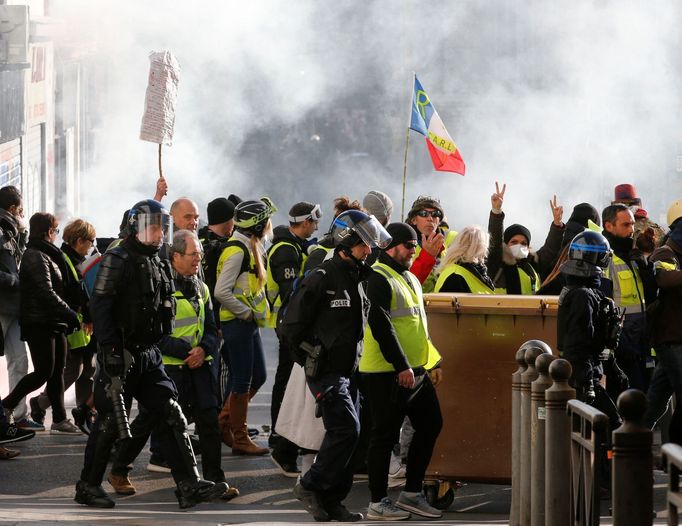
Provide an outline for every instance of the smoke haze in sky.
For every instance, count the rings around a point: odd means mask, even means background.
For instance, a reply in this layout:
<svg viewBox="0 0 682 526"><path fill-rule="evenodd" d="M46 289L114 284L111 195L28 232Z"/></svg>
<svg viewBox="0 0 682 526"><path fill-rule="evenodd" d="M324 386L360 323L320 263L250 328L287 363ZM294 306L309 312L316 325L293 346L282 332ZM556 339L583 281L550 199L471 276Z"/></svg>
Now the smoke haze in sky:
<svg viewBox="0 0 682 526"><path fill-rule="evenodd" d="M530 227L538 247L552 218L548 202L554 193L565 206L565 220L575 204L586 200L601 210L613 197L613 185L626 182L635 184L651 217L657 221L680 192L680 70L679 3L672 1L593 1L563 2L494 0L446 2L402 1L281 2L270 0L254 2L153 0L129 2L59 0L52 3L52 16L65 20L69 38L94 39L108 74L101 80L105 96L96 165L82 186L103 200L83 195L83 210L103 234L115 232L122 212L139 199L153 196L157 170L157 146L138 139L151 51L171 50L181 66L173 146L163 148L164 172L170 187L168 201L184 195L196 199L203 215L208 200L233 193L247 199L269 194L280 209L277 219L284 222L287 209L298 200L321 202L329 220L332 197L344 194L359 199L371 188L390 194L399 215L406 131L410 108L412 72L416 72L467 163L467 176L434 172L422 136L412 132L409 150L406 208L418 194L438 195L455 230L475 222L485 226L495 180L508 184L505 199L506 224L521 223Z"/></svg>

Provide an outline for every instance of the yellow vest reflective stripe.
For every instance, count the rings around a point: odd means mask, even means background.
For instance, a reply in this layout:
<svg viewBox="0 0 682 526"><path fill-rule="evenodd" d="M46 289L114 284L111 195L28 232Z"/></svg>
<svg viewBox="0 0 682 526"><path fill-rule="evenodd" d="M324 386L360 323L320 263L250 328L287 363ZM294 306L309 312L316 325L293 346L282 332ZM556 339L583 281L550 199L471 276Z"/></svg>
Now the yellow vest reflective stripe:
<svg viewBox="0 0 682 526"><path fill-rule="evenodd" d="M258 280L256 276L255 258L249 249L246 246L249 257L248 271L240 273L237 278L233 287L233 296L252 310L254 319L259 327L265 327L269 314L269 307L265 291L265 286L259 286ZM217 266L217 277L218 279L225 261L236 254L244 254L244 250L240 246L230 245L225 248L221 254ZM237 317L233 313L221 305L220 310L220 322L229 321ZM233 237L229 241L236 240L240 245L245 246L241 241Z"/></svg>
<svg viewBox="0 0 682 526"><path fill-rule="evenodd" d="M421 287L416 277L408 272L401 275L385 264L378 262L373 265L374 271L382 275L389 283L392 293L390 307L391 323L409 364L412 368L425 366L431 356L431 347L437 353L429 339L426 315L423 306ZM358 368L362 372L387 372L395 370L393 366L385 360L378 343L372 335L371 329L368 325L365 330L363 351ZM404 280L409 278L411 286Z"/></svg>
<svg viewBox="0 0 682 526"><path fill-rule="evenodd" d="M279 285L273 278L271 269L270 260L275 251L281 246L286 245L290 246L296 250L302 257L301 265L296 275L291 278L298 277L302 275L304 265L307 259L306 255L302 250L300 246L293 242L284 240L279 242L272 246L268 253L268 260L266 276L266 286L267 296L270 306L270 314L268 318L266 326L272 328L276 326L277 315L282 303L282 299L279 293Z"/></svg>
<svg viewBox="0 0 682 526"><path fill-rule="evenodd" d="M492 294L495 292L470 271L460 265L455 264L451 264L440 274L435 287L435 292L439 292L445 282L450 275L455 274L462 276L473 294Z"/></svg>
<svg viewBox="0 0 682 526"><path fill-rule="evenodd" d="M426 279L421 285L424 293L433 292L437 281L438 275L436 270L438 265L436 264ZM444 247L439 256L440 259L444 258L448 248L452 243L459 232L452 230L448 230L446 234L445 233ZM417 245L415 253L415 259L418 257L422 249L421 245Z"/></svg>
<svg viewBox="0 0 682 526"><path fill-rule="evenodd" d="M180 291L173 292L176 299L175 323L171 337L180 339L186 342L193 348L199 344L204 334L205 307L210 298L209 290L206 284L201 281L199 293L199 312L197 313L191 302L184 297ZM162 355L162 362L167 365L184 365L184 360L173 356ZM205 361L211 361L213 356L205 355Z"/></svg>
<svg viewBox="0 0 682 526"><path fill-rule="evenodd" d="M84 347L88 345L92 337L84 332L82 328L67 336L67 341L69 349L76 349ZM65 260L73 275L76 282L80 282L78 274L72 262L66 253L63 253ZM83 316L79 311L77 314L78 321L82 324L83 320Z"/></svg>
<svg viewBox="0 0 682 526"><path fill-rule="evenodd" d="M613 285L613 299L616 305L624 310L625 314L640 313L644 312L644 306L643 285L639 273L632 270L624 260L614 254L608 267L605 271L604 276L612 281Z"/></svg>

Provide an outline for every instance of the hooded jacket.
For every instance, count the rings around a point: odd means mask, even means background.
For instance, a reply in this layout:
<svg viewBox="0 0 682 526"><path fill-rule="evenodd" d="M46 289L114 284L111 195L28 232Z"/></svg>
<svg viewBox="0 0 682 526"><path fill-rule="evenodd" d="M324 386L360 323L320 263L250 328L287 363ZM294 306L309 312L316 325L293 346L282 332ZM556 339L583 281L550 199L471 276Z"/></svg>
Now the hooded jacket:
<svg viewBox="0 0 682 526"><path fill-rule="evenodd" d="M303 264L303 259L304 249L303 245L305 241L292 233L287 225L279 225L273 231L273 236L272 245L268 252L268 266L274 280L279 287L279 297L283 300L286 298L290 291L294 281L301 271ZM273 248L279 243L284 241L288 243L278 247L273 252Z"/></svg>
<svg viewBox="0 0 682 526"><path fill-rule="evenodd" d="M26 235L20 233L16 220L5 209L0 209L0 315L18 317L20 310L20 289L19 264L25 248L26 240Z"/></svg>

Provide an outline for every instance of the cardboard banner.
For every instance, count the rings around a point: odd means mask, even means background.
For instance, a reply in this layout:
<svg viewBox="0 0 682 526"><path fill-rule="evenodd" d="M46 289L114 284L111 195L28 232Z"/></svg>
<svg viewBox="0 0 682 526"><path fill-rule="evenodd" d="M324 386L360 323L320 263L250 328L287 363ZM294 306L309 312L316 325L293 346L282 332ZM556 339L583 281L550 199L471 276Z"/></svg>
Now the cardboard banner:
<svg viewBox="0 0 682 526"><path fill-rule="evenodd" d="M171 51L150 52L150 68L145 100L145 105L140 134L140 139L159 144L171 145L172 141L175 116L175 106L177 94L177 88L179 77L179 65Z"/></svg>

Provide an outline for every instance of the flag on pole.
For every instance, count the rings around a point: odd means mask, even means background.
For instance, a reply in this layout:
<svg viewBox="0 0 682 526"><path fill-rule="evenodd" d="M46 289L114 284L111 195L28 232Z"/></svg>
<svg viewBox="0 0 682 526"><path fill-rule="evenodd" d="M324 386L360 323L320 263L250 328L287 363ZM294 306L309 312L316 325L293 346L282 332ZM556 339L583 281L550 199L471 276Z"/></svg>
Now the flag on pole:
<svg viewBox="0 0 682 526"><path fill-rule="evenodd" d="M410 129L418 132L425 136L427 145L435 170L452 172L465 175L465 164L456 145L445 128L442 121L415 74L412 102L412 107Z"/></svg>

